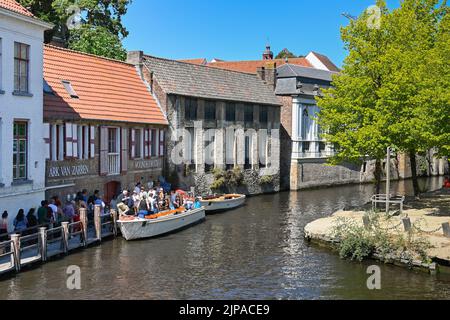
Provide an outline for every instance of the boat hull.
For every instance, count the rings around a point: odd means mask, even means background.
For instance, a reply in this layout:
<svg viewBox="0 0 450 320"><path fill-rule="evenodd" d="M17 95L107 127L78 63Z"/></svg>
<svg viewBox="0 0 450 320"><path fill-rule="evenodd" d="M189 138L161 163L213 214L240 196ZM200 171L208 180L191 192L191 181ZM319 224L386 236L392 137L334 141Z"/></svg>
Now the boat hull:
<svg viewBox="0 0 450 320"><path fill-rule="evenodd" d="M219 201L209 200L201 200L200 202L201 204L205 209L207 213L211 213L225 211L233 209L238 207L244 204L246 199L246 195L240 195L242 196L232 199Z"/></svg>
<svg viewBox="0 0 450 320"><path fill-rule="evenodd" d="M150 238L174 232L205 220L205 208L200 208L177 215L173 215L152 220L146 219L138 219L130 221L118 221L122 235L127 240L134 240Z"/></svg>

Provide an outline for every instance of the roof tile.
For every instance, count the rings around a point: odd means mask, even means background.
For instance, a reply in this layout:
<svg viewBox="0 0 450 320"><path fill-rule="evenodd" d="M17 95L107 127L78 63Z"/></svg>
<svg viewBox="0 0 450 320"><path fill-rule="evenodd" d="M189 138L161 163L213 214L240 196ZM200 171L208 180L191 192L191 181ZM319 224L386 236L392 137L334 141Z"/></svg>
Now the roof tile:
<svg viewBox="0 0 450 320"><path fill-rule="evenodd" d="M0 0L0 7L16 12L29 17L33 17L33 14L28 10L17 2L18 1L12 0Z"/></svg>
<svg viewBox="0 0 450 320"><path fill-rule="evenodd" d="M146 86L139 76L135 66L123 62L47 45L44 48L44 78L52 89L55 95L44 94L44 118L100 120L152 124L168 124L163 113ZM80 99L72 99L62 84L63 80L69 81Z"/></svg>
<svg viewBox="0 0 450 320"><path fill-rule="evenodd" d="M286 63L286 59L275 59L273 60L265 60L243 61L226 61L214 62L208 63L208 66L223 69L244 72L256 74L258 68L263 67L269 63L276 63L277 66L280 66ZM304 58L288 58L288 63L302 66L307 67L312 67L310 63Z"/></svg>
<svg viewBox="0 0 450 320"><path fill-rule="evenodd" d="M156 79L166 94L173 94L210 99L273 105L280 105L280 102L271 89L261 80L254 74L226 70L165 59L148 56L144 56L144 63L148 69L154 73Z"/></svg>

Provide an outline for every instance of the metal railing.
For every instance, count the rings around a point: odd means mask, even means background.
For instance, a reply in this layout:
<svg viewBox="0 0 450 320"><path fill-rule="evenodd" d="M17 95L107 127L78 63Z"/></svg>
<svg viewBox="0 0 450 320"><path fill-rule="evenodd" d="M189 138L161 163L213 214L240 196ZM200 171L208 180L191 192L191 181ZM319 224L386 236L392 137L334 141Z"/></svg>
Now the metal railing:
<svg viewBox="0 0 450 320"><path fill-rule="evenodd" d="M4 271L8 271L12 269L16 269L17 271L16 258L16 253L14 249L14 244L12 240L8 240L0 243L0 252L2 252L0 255L0 259L9 256L9 260L10 266L5 270L1 270Z"/></svg>
<svg viewBox="0 0 450 320"><path fill-rule="evenodd" d="M387 206L388 204L399 205L400 209L400 214L403 214L403 210L405 198L405 196L392 196L392 195L388 198L387 194L377 194L373 196L372 196L371 200L372 204L372 210L375 211L377 210L377 204L381 203L386 205Z"/></svg>
<svg viewBox="0 0 450 320"><path fill-rule="evenodd" d="M90 239L88 237L88 218L86 209L80 209L80 221L71 223L67 222L62 222L60 226L51 229L47 229L47 225L33 227L20 232L10 234L11 240L0 243L0 259L9 256L10 258L10 267L5 266L4 260L0 273L6 272L14 269L19 273L21 266L40 261L45 262L51 257L62 254L66 254L70 251L80 247L87 247L89 244L101 242L102 238L110 236L117 236L118 232L117 223L118 218L116 210L110 210L110 214L101 214L102 210L101 206L95 206L94 215L95 237ZM70 240L77 236L80 236L80 242L74 245Z"/></svg>

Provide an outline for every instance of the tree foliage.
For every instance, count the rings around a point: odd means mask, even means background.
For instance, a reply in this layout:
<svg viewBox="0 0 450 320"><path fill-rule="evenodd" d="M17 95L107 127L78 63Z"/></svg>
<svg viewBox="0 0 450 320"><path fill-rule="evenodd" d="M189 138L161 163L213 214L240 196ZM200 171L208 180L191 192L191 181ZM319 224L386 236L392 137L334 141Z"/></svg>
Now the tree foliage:
<svg viewBox="0 0 450 320"><path fill-rule="evenodd" d="M295 58L297 58L297 56L291 52L286 48L279 52L275 58L276 59Z"/></svg>
<svg viewBox="0 0 450 320"><path fill-rule="evenodd" d="M449 64L448 8L445 2L441 3L437 0L404 0L399 8L389 11L384 2L380 0L376 4L380 8L379 27L375 27L367 22L371 20L370 12L366 12L341 30L342 39L349 53L344 62L344 66L340 75L333 78L333 88L324 91L324 96L318 99L318 104L321 109L318 120L326 133L325 138L336 146L337 155L330 162L337 163L344 161L360 162L365 156L377 160L376 179L380 182L380 161L385 157L387 146L415 157L415 153L438 147L443 153L448 152L449 134L448 116L450 107L449 98Z"/></svg>
<svg viewBox="0 0 450 320"><path fill-rule="evenodd" d="M47 44L55 37L62 42L63 46L89 53L102 55L110 58L125 59L125 51L120 40L129 35L121 20L126 13L128 7L132 0L19 0L20 3L26 7L36 16L45 21L53 23L56 27L46 33L45 38ZM69 28L67 23L75 18L80 20L81 28ZM81 10L77 12L77 7Z"/></svg>

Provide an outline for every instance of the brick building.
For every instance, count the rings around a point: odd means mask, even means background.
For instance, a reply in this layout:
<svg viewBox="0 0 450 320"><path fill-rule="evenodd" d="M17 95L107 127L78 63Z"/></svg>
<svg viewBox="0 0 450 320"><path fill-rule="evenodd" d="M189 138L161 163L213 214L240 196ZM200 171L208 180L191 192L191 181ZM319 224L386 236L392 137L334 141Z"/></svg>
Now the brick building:
<svg viewBox="0 0 450 320"><path fill-rule="evenodd" d="M47 196L73 197L76 192L85 188L92 192L99 189L107 203L121 188L132 188L139 181L146 183L157 178L162 174L165 154L164 141L167 121L163 113L140 76L134 65L56 47L44 46L44 99L45 151L47 162L46 174Z"/></svg>
<svg viewBox="0 0 450 320"><path fill-rule="evenodd" d="M274 83L262 81L257 75L214 68L201 65L146 56L141 52L129 52L128 62L133 63L139 67L151 90L166 114L169 122L169 130L166 142L168 155L166 165L166 174L174 183L176 179L180 187L188 188L195 185L197 193L211 193L211 186L215 178L213 172L231 170L239 167L244 178L243 184L227 190L251 194L279 191L279 146L278 133L280 126L280 103L274 93ZM272 79L276 70L271 69Z"/></svg>

